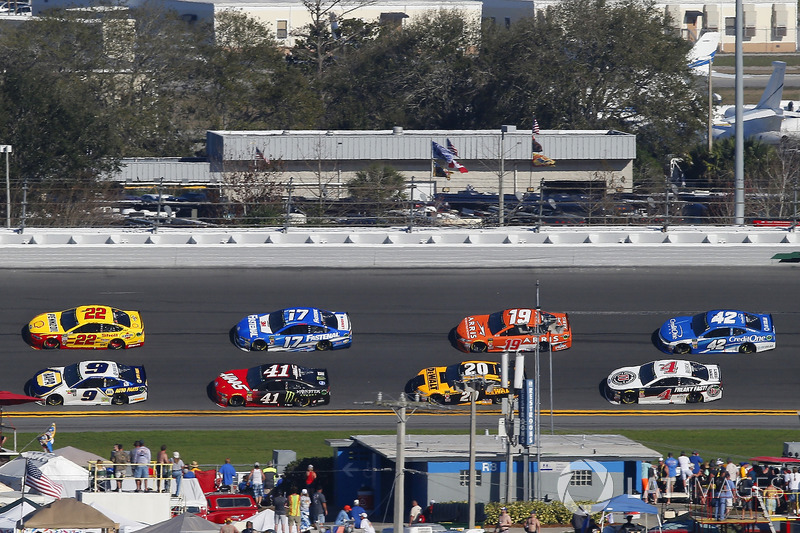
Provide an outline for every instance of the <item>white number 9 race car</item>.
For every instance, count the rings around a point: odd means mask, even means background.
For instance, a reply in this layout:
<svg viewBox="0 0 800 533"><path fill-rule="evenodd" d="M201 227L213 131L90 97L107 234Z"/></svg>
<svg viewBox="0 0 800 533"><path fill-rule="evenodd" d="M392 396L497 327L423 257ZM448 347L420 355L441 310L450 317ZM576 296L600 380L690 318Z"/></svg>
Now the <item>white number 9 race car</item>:
<svg viewBox="0 0 800 533"><path fill-rule="evenodd" d="M40 398L42 403L49 405L75 404L88 405L126 404L146 401L148 394L147 380L143 366L128 366L109 361L84 361L61 367L52 367L39 371L25 386L26 394Z"/></svg>
<svg viewBox="0 0 800 533"><path fill-rule="evenodd" d="M608 377L604 385L604 395L609 402L616 404L652 404L695 403L721 400L723 392L720 369L718 365L706 365L686 360L660 360L647 363L637 367L625 367L614 370Z"/></svg>

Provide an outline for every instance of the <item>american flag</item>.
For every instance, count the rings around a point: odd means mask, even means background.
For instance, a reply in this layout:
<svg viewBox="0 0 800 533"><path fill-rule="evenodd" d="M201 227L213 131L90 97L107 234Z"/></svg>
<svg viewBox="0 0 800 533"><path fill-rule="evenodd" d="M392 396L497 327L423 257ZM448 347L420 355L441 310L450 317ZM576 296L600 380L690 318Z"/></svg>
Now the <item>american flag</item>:
<svg viewBox="0 0 800 533"><path fill-rule="evenodd" d="M540 130L538 122L536 118L534 116L533 121L533 125L532 130L533 134L539 134L540 132Z"/></svg>
<svg viewBox="0 0 800 533"><path fill-rule="evenodd" d="M264 162L268 164L271 162L270 161L258 147L256 147L255 150L257 157L264 161Z"/></svg>
<svg viewBox="0 0 800 533"><path fill-rule="evenodd" d="M25 484L28 486L38 491L42 494L54 497L55 498L60 499L62 495L62 486L55 483L42 473L40 469L28 461L26 459Z"/></svg>
<svg viewBox="0 0 800 533"><path fill-rule="evenodd" d="M453 145L449 139L446 139L446 143L447 149L453 156L458 157L458 152L457 148Z"/></svg>

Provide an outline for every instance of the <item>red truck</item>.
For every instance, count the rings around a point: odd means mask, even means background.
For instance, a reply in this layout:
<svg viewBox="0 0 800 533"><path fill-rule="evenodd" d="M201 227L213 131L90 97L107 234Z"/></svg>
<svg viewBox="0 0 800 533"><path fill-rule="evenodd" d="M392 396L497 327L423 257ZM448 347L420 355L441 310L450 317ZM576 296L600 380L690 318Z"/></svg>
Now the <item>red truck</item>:
<svg viewBox="0 0 800 533"><path fill-rule="evenodd" d="M220 524L224 523L225 519L230 518L235 522L243 520L251 517L259 512L259 510L254 500L250 495L244 494L218 493L210 493L205 495L208 504L206 513L203 517L212 522Z"/></svg>

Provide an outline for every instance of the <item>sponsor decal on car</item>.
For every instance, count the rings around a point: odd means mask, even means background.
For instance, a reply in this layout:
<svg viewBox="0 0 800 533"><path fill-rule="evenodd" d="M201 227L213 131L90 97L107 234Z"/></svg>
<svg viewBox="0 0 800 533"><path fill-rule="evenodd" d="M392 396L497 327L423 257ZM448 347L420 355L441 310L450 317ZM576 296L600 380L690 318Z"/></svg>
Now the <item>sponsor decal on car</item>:
<svg viewBox="0 0 800 533"><path fill-rule="evenodd" d="M696 386L691 386L675 387L673 391L674 394L694 392L701 392L705 391L708 387L708 385L694 385Z"/></svg>
<svg viewBox="0 0 800 533"><path fill-rule="evenodd" d="M50 332L58 332L59 330L59 326L56 317L57 316L53 313L48 313L47 316L48 324Z"/></svg>
<svg viewBox="0 0 800 533"><path fill-rule="evenodd" d="M722 390L721 386L717 385L712 385L710 386L709 386L706 392L708 396L712 398L715 397L719 396L722 392Z"/></svg>
<svg viewBox="0 0 800 533"><path fill-rule="evenodd" d="M467 333L469 339L475 338L478 334L482 337L486 336L485 335L485 328L480 324L472 317L467 317Z"/></svg>
<svg viewBox="0 0 800 533"><path fill-rule="evenodd" d="M249 315L248 318L249 336L254 337L258 335L258 319L257 315Z"/></svg>
<svg viewBox="0 0 800 533"><path fill-rule="evenodd" d="M615 373L611 378L611 382L617 385L626 385L636 380L637 376L636 374L630 371L625 370Z"/></svg>
<svg viewBox="0 0 800 533"><path fill-rule="evenodd" d="M675 340L679 338L679 330L675 319L670 319L669 324L669 331L671 336L673 340Z"/></svg>
<svg viewBox="0 0 800 533"><path fill-rule="evenodd" d="M322 340L332 339L338 336L337 335L336 333L326 333L324 334L316 334L310 335L306 338L308 342L312 342Z"/></svg>
<svg viewBox="0 0 800 533"><path fill-rule="evenodd" d="M223 380L229 384L229 386L235 390L249 390L246 384L242 383L240 379L236 375L229 373L223 373L219 375Z"/></svg>

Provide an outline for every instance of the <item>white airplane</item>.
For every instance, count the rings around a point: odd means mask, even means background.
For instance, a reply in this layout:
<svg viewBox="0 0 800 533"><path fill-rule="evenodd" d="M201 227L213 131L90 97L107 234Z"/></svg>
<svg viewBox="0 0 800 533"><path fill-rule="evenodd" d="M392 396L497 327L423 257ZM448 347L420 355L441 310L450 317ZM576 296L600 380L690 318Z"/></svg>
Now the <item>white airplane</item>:
<svg viewBox="0 0 800 533"><path fill-rule="evenodd" d="M709 72L708 65L713 62L721 37L719 32L707 32L700 37L695 43L693 47L687 55L688 65L693 74L707 76ZM715 77L719 73L713 73Z"/></svg>
<svg viewBox="0 0 800 533"><path fill-rule="evenodd" d="M773 61L773 72L766 86L759 103L754 106L744 106L742 117L744 138L755 139L768 144L778 144L784 137L800 137L800 113L794 111L794 104L781 100L784 86L786 63L779 61ZM715 139L721 139L735 135L735 106L726 106L720 110L719 119L713 125L712 133Z"/></svg>

